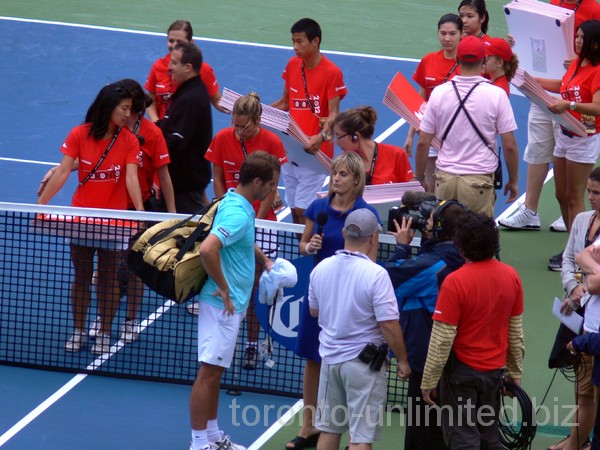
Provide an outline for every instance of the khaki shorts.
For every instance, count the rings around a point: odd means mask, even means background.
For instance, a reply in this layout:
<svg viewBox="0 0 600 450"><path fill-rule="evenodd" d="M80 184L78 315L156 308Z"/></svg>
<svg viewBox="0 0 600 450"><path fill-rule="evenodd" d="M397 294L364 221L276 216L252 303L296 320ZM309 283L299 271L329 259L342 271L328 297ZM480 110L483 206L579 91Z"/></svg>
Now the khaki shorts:
<svg viewBox="0 0 600 450"><path fill-rule="evenodd" d="M581 365L577 369L577 381L575 384L575 389L576 397L593 397L595 402L598 400L598 388L594 387L592 380L593 362L594 356L583 353L581 355Z"/></svg>
<svg viewBox="0 0 600 450"><path fill-rule="evenodd" d="M438 199L442 200L455 199L466 205L472 211L482 213L490 217L494 217L494 206L496 199L496 195L493 182L493 174L469 175L458 175L438 170L434 172L435 184L435 194Z"/></svg>
<svg viewBox="0 0 600 450"><path fill-rule="evenodd" d="M316 427L322 431L335 434L341 434L348 430L352 442L356 444L370 444L380 439L387 398L387 364L378 373L370 369L369 365L357 359L353 359L339 364L330 364L322 363L320 373L318 394Z"/></svg>

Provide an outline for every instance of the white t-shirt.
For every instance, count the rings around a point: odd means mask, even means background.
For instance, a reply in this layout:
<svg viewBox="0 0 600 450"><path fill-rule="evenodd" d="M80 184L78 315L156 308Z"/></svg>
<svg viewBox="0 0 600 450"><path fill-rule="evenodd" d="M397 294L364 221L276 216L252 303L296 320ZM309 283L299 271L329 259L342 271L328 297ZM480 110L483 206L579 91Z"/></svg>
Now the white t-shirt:
<svg viewBox="0 0 600 450"><path fill-rule="evenodd" d="M333 256L322 261L311 273L309 289L309 305L311 309L319 310L318 322L321 327L319 352L324 363L335 364L355 359L368 342L379 346L385 341L378 322L399 319L398 307L392 284L387 272L384 268L373 262L365 254L340 250Z"/></svg>

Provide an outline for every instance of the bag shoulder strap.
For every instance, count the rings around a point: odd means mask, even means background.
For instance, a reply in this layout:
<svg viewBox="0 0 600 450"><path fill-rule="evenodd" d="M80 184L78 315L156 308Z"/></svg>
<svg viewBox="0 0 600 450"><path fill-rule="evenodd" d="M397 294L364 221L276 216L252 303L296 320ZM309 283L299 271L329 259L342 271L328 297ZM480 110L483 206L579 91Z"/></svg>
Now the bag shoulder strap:
<svg viewBox="0 0 600 450"><path fill-rule="evenodd" d="M221 201L223 197L215 199L209 204L203 207L195 213L188 217L180 221L171 227L161 231L154 236L148 240L148 245L154 245L174 231L179 228L183 227L195 217L199 215L204 216L213 206Z"/></svg>
<svg viewBox="0 0 600 450"><path fill-rule="evenodd" d="M203 215L201 221L199 221L193 233L183 242L179 251L175 257L176 261L180 261L187 252L192 249L195 243L199 241L202 241L207 237L211 230L222 198L213 200Z"/></svg>

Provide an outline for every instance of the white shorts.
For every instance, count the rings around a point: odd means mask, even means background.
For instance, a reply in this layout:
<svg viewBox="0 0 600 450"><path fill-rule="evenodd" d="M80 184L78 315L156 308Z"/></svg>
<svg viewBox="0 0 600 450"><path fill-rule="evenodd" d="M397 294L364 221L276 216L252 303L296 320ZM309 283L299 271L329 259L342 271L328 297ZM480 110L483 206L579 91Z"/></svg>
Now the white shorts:
<svg viewBox="0 0 600 450"><path fill-rule="evenodd" d="M530 109L528 117L528 142L524 152L523 160L529 164L547 164L553 162L553 154L556 143L556 138L560 130L560 126L554 121L535 104L532 103Z"/></svg>
<svg viewBox="0 0 600 450"><path fill-rule="evenodd" d="M224 310L201 301L197 303L199 307L198 316L198 361L226 368L230 367L236 345L241 322L247 313L238 313L231 316L224 314Z"/></svg>
<svg viewBox="0 0 600 450"><path fill-rule="evenodd" d="M323 185L327 177L326 175L309 170L296 165L290 162L281 166L281 173L285 188L285 196L286 202L290 208L306 209L315 198L317 192L324 190Z"/></svg>
<svg viewBox="0 0 600 450"><path fill-rule="evenodd" d="M594 164L596 163L600 153L598 134L586 137L574 136L571 137L567 136L561 132L557 137L557 140L553 155L558 158L565 158L570 161L585 164Z"/></svg>

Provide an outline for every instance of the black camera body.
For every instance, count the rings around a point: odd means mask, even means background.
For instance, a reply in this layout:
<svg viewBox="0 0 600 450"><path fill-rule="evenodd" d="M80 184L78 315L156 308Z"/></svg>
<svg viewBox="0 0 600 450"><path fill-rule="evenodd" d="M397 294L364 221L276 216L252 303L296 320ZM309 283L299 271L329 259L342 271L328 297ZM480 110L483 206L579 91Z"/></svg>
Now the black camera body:
<svg viewBox="0 0 600 450"><path fill-rule="evenodd" d="M427 227L427 222L431 214L439 205L439 201L433 197L414 205L407 205L403 204L399 207L394 207L390 209L388 216L388 231L396 231L396 230L393 220L395 219L400 226L402 224L402 220L405 216L407 223L410 217L412 220L411 228L423 232Z"/></svg>
<svg viewBox="0 0 600 450"><path fill-rule="evenodd" d="M370 343L366 345L358 356L359 360L369 365L371 370L378 371L381 369L388 356L388 346L386 343L382 344L378 347L374 343Z"/></svg>

